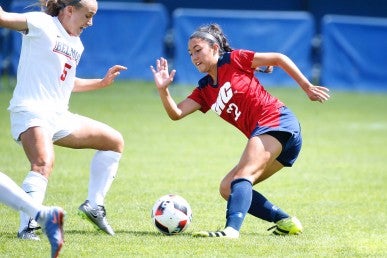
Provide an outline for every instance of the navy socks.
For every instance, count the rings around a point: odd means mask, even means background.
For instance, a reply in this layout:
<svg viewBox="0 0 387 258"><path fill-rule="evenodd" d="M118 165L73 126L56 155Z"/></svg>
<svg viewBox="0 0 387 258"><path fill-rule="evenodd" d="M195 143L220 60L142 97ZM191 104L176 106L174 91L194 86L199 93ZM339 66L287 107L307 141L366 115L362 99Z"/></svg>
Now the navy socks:
<svg viewBox="0 0 387 258"><path fill-rule="evenodd" d="M248 211L251 204L252 198L252 183L246 179L241 178L235 180L231 182L231 193L228 200L227 205L226 220L227 218L226 227L231 227L239 231L242 225L244 218Z"/></svg>
<svg viewBox="0 0 387 258"><path fill-rule="evenodd" d="M231 193L228 200L227 205L226 217L227 221L226 223L226 227L231 227L238 231L239 231L241 227L247 212L254 216L267 221L272 222L276 222L282 219L290 217L289 215L276 206L274 205L263 196L252 188L252 183L248 180L243 178L239 178L231 182Z"/></svg>
<svg viewBox="0 0 387 258"><path fill-rule="evenodd" d="M289 215L276 206L274 205L269 201L262 195L256 191L252 189L252 199L250 207L248 211L250 214L261 219L271 222L276 222L282 219L290 217L289 216Z"/></svg>

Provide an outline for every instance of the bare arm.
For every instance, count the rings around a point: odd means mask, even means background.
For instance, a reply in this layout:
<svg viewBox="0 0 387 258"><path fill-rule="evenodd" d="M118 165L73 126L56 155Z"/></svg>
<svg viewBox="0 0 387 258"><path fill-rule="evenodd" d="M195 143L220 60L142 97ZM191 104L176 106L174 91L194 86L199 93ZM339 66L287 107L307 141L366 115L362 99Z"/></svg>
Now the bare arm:
<svg viewBox="0 0 387 258"><path fill-rule="evenodd" d="M120 74L120 71L128 69L125 67L120 65L116 65L112 67L108 70L108 71L103 79L88 79L76 78L74 84L73 92L82 92L94 90L103 88L108 86L112 84L117 76Z"/></svg>
<svg viewBox="0 0 387 258"><path fill-rule="evenodd" d="M27 23L26 16L23 14L8 12L4 11L0 6L0 27L1 27L17 31L27 31L28 29Z"/></svg>
<svg viewBox="0 0 387 258"><path fill-rule="evenodd" d="M292 60L285 55L278 53L255 53L254 58L252 64L252 68L256 69L257 67L262 66L279 66L293 78L304 91L308 96L310 100L315 101L323 102L329 99L329 89L325 87L319 86L314 86L302 73Z"/></svg>
<svg viewBox="0 0 387 258"><path fill-rule="evenodd" d="M167 113L169 117L173 120L179 120L187 115L192 113L197 110L201 107L198 103L188 98L184 100L177 104L172 97L168 89L169 86L172 82L174 78L176 71L173 69L169 75L168 68L168 64L167 59L161 58L156 61L156 69L151 65L151 70L154 75L154 80L158 90L160 98Z"/></svg>

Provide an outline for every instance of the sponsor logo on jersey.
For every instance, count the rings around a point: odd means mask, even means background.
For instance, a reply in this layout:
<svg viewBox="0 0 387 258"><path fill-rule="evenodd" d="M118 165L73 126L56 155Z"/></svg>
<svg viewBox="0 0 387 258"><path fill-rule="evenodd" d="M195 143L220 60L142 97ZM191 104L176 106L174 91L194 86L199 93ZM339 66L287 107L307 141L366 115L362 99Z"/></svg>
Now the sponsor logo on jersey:
<svg viewBox="0 0 387 258"><path fill-rule="evenodd" d="M241 112L238 106L234 103L229 103L234 94L233 93L232 88L230 82L227 82L220 88L216 102L210 108L220 116L225 109L228 114L236 121L238 120L241 114ZM226 109L227 104L228 108Z"/></svg>
<svg viewBox="0 0 387 258"><path fill-rule="evenodd" d="M80 59L81 55L75 48L73 48L64 42L58 40L55 45L53 51L57 53L62 54L67 57L71 59L76 61L76 63L78 63Z"/></svg>
<svg viewBox="0 0 387 258"><path fill-rule="evenodd" d="M220 116L225 107L228 102L229 102L233 95L230 82L227 82L220 88L216 102L210 108Z"/></svg>

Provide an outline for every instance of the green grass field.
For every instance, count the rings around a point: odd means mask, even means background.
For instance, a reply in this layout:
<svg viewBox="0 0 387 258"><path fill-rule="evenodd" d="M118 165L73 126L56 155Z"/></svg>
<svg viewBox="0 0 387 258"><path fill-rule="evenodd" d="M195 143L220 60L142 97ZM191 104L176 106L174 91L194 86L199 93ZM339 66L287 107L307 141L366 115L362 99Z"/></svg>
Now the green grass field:
<svg viewBox="0 0 387 258"><path fill-rule="evenodd" d="M255 188L287 212L298 217L303 223L304 233L298 236L280 237L270 235L267 230L272 224L247 216L238 240L192 238L191 233L198 230L214 230L224 226L226 202L218 195L218 185L221 179L238 161L246 143L244 136L211 112L205 115L198 112L178 122L173 122L167 117L152 83L122 81L110 88L94 92L73 94L70 110L107 123L122 132L126 142L126 146L117 177L106 199L107 216L117 235L113 237L97 232L90 224L76 216L77 208L86 199L89 174L88 170L93 150L75 150L56 147L56 164L48 186L45 204L63 206L67 212L65 227L65 243L61 257L300 257L387 257L387 114L387 95L351 93L331 91L331 101L324 104L310 102L299 88L268 88L271 92L285 102L299 117L303 130L304 145L299 158L294 167L285 169ZM164 236L156 231L150 219L151 208L158 197L168 193L180 194L190 202L195 219L184 234L175 236ZM44 235L41 242L21 241L16 238L19 221L18 213L0 204L0 257L48 257L50 246ZM2 132L0 136L0 169L21 185L29 166L22 149L11 140L7 107L12 92L3 89L0 93L0 121ZM171 89L177 100L184 98L192 89L176 86Z"/></svg>

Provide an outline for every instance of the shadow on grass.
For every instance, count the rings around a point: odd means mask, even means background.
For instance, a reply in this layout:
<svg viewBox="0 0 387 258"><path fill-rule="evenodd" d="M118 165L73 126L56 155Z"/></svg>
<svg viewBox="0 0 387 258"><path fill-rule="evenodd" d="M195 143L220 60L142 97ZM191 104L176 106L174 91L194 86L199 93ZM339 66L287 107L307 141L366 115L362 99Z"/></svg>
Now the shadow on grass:
<svg viewBox="0 0 387 258"><path fill-rule="evenodd" d="M174 235L165 235L159 232L155 231L142 231L120 230L115 231L116 235L122 235L120 234L130 235L136 237L146 236L161 237L192 237L192 232L185 232L180 234ZM82 236L86 235L95 236L101 236L112 237L100 230L65 230L65 239L67 235L78 236ZM268 233L262 232L264 233L258 233L247 232L243 233L243 237L270 237L270 239L276 239L274 238L283 239L288 238L283 236L278 236ZM16 233L1 233L0 241L9 240L16 240L17 238ZM46 237L41 230L36 231L38 236L42 239L46 238ZM196 239L210 239L208 238L203 238L193 237Z"/></svg>
<svg viewBox="0 0 387 258"><path fill-rule="evenodd" d="M153 236L158 237L162 236L169 237L192 237L193 232L186 232L178 234L172 235L166 235L161 233L157 231L144 231L122 230L116 230L115 233L116 235L121 234L126 234L136 236ZM65 234L82 235L87 234L100 235L104 235L108 236L107 234L100 230L94 230L96 231L90 230L65 230ZM281 238L285 236L279 236L275 235L268 231L264 231L260 232L246 232L240 233L244 236L255 237L272 237ZM203 238L201 237L194 237L197 238ZM204 237L203 239L209 239Z"/></svg>
<svg viewBox="0 0 387 258"><path fill-rule="evenodd" d="M115 232L116 236L118 234L126 234L136 236L164 236L168 237L168 235L163 235L163 234L156 231L140 231L120 230L116 230ZM104 235L108 236L107 234L100 230L95 231L83 230L65 230L65 234L80 235L90 234L97 235ZM188 236L192 234L188 233L181 233L183 234L173 235L169 235L172 236Z"/></svg>

